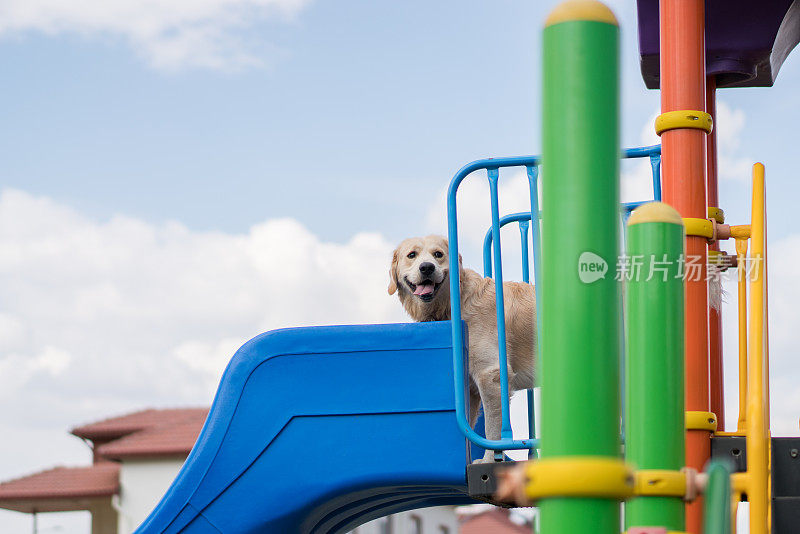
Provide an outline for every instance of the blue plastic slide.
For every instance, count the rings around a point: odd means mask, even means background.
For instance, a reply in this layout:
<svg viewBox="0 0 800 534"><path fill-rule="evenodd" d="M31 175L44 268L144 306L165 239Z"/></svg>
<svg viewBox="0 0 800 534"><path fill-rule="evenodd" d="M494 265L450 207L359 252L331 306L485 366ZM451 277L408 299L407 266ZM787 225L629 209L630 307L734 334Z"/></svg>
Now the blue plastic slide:
<svg viewBox="0 0 800 534"><path fill-rule="evenodd" d="M465 467L468 461L466 441L456 426L454 407L450 322L302 328L273 331L254 338L237 351L226 369L208 418L195 446L171 487L137 533L343 533L369 520L400 511L429 506L474 503L466 495Z"/></svg>

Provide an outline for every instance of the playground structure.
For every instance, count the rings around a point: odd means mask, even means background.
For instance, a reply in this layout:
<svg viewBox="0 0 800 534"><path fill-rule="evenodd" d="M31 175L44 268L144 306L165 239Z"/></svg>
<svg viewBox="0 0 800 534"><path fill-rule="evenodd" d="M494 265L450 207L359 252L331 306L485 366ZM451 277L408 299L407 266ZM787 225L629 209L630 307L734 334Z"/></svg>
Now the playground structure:
<svg viewBox="0 0 800 534"><path fill-rule="evenodd" d="M725 61L706 61L706 51L731 40L724 18L705 17L703 0L663 0L638 3L643 75L649 86L661 84L663 110L655 125L663 144L621 152L624 157L650 157L655 202L619 206L618 25L612 11L596 1L571 0L553 10L544 28L543 155L480 160L463 167L452 180L448 196L452 320L440 323L302 328L267 332L242 346L228 365L201 435L176 480L138 532L221 532L342 533L376 517L419 507L487 501L509 506L509 500L494 492L505 472L506 493L538 508L542 534L730 533L738 501L747 496L751 534L794 532L800 524L800 469L787 467L789 447L800 447L799 438L772 438L769 431L765 181L763 164L754 165L750 224L728 226L717 201L714 105L716 86L772 85L782 62L800 38L800 3L787 0L762 8L765 20L738 48L728 46ZM491 442L467 424L466 336L460 316L456 198L459 184L476 171L487 171L493 222L485 240L484 271L496 280L503 418L501 440ZM514 439L511 430L506 377L500 227L513 221L520 225L524 281L528 281L531 254L537 291L542 437L523 439ZM739 274L739 418L736 432L724 432L720 311L708 308L708 263L717 268L737 267ZM525 167L530 187L531 212L500 216L497 187L501 168ZM620 281L611 273L622 250L620 222L626 222L625 254L659 265L656 277L626 276L623 307ZM497 463L473 464L469 443L496 452ZM528 462L507 462L502 450L528 449ZM708 5L709 12L749 5L740 0ZM736 257L718 251L723 239L736 240ZM660 40L656 76L653 72L653 32ZM690 257L699 276L687 276ZM759 37L772 35L766 50ZM624 360L625 388L619 383ZM704 22L720 20L717 30ZM625 527L619 523L624 501Z"/></svg>

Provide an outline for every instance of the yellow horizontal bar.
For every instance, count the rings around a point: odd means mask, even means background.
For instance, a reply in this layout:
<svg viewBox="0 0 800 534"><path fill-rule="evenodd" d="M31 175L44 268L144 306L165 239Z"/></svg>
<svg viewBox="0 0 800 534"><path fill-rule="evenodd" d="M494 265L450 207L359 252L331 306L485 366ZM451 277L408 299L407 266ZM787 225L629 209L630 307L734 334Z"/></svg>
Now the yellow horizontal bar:
<svg viewBox="0 0 800 534"><path fill-rule="evenodd" d="M633 495L634 479L633 471L623 460L609 457L584 457L568 456L570 457L547 458L528 463L524 468L527 477L526 496L532 500L553 497L590 497L623 500Z"/></svg>
<svg viewBox="0 0 800 534"><path fill-rule="evenodd" d="M686 474L680 471L650 469L652 470L637 470L634 474L634 493L638 496L665 496L684 497L686 494Z"/></svg>

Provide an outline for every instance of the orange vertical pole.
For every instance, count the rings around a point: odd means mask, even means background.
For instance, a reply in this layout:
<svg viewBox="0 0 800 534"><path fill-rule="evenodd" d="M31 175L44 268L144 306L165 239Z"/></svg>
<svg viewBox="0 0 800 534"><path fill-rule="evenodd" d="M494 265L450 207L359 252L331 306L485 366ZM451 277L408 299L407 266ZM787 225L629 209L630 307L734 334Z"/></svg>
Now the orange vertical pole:
<svg viewBox="0 0 800 534"><path fill-rule="evenodd" d="M694 110L703 111L705 107L705 83L704 0L660 0L660 35L661 111ZM687 259L697 263L697 271L687 271L685 308L686 334L686 409L690 411L709 411L708 302L706 274L707 246L705 237L687 236L686 245ZM683 217L707 218L706 185L706 133L700 129L682 128L665 131L662 135L663 200L676 208ZM710 456L710 433L706 430L687 430L686 457L688 466L701 470ZM702 530L702 500L698 499L687 505L687 532L700 534Z"/></svg>
<svg viewBox="0 0 800 534"><path fill-rule="evenodd" d="M709 307L709 343L710 389L710 410L716 414L719 430L725 430L724 395L724 378L722 352L722 329L721 310ZM706 172L708 205L712 207L719 207L717 164L717 148L716 127L706 137ZM706 107L705 111L711 115L716 124L716 80L714 76L708 76L706 83ZM718 241L709 246L713 250L720 251Z"/></svg>

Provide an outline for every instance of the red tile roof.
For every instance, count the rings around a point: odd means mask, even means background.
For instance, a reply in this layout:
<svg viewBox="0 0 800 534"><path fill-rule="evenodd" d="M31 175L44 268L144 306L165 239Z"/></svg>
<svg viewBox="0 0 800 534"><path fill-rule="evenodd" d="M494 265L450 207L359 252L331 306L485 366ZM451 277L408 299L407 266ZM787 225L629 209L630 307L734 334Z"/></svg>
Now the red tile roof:
<svg viewBox="0 0 800 534"><path fill-rule="evenodd" d="M119 488L119 464L111 462L106 462L86 467L58 467L23 477L0 483L0 501L11 500L48 499L110 496L118 492Z"/></svg>
<svg viewBox="0 0 800 534"><path fill-rule="evenodd" d="M114 459L138 457L187 456L196 441L205 420L206 413L199 413L184 420L173 423L163 424L133 433L98 447L97 451L102 457Z"/></svg>
<svg viewBox="0 0 800 534"><path fill-rule="evenodd" d="M509 518L509 511L505 509L497 508L476 515L461 523L459 531L460 534L531 534L531 527L515 524Z"/></svg>
<svg viewBox="0 0 800 534"><path fill-rule="evenodd" d="M119 438L141 430L162 425L173 425L187 421L204 421L208 413L208 408L177 408L173 409L149 409L103 420L98 422L80 426L72 429L71 433L79 437L92 440L105 440Z"/></svg>
<svg viewBox="0 0 800 534"><path fill-rule="evenodd" d="M90 509L98 499L105 499L119 492L119 464L109 460L131 457L145 457L186 456L195 443L209 410L205 408L189 408L185 409L149 409L75 428L72 433L79 437L95 441L95 463L89 467L69 468L59 467L24 477L0 483L0 508L29 512L84 510Z"/></svg>

